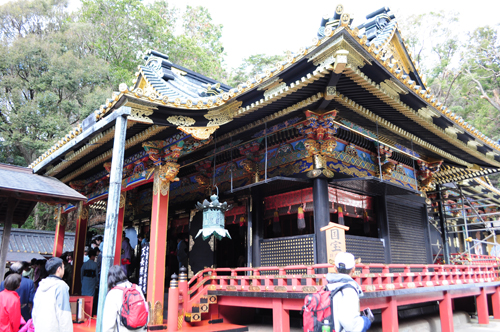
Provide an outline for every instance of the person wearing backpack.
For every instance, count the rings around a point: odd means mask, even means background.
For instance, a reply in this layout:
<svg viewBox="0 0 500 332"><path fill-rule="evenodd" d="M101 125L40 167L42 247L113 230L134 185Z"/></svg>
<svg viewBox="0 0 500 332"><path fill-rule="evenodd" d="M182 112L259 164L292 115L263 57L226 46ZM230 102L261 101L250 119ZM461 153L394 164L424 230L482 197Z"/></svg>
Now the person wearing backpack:
<svg viewBox="0 0 500 332"><path fill-rule="evenodd" d="M334 293L332 302L334 317L334 330L337 332L365 332L370 328L372 320L365 316L360 314L360 305L359 296L363 296L362 288L351 278L355 271L355 258L351 253L341 252L335 256L335 264L336 274L329 273L326 277L327 283L327 288L330 292Z"/></svg>
<svg viewBox="0 0 500 332"><path fill-rule="evenodd" d="M111 332L146 331L148 320L148 307L143 294L138 286L129 282L125 273L120 266L115 265L110 268L108 275L108 287L109 291L106 297L103 315L102 332Z"/></svg>

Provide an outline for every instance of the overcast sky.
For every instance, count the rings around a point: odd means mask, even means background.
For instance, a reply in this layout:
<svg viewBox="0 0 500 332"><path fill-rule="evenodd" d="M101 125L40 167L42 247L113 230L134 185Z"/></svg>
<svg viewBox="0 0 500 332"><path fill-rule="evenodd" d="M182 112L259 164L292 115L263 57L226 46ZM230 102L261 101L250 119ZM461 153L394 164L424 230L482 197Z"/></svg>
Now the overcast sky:
<svg viewBox="0 0 500 332"><path fill-rule="evenodd" d="M459 13L464 30L470 30L481 25L498 25L500 21L500 0L494 0L417 0L413 1L403 0L356 0L346 1L318 0L252 0L248 1L228 0L168 0L172 5L183 10L187 5L207 7L212 16L214 22L223 25L223 44L227 55L226 64L230 67L237 67L244 58L253 54L262 53L270 55L282 53L287 50L296 51L302 46L310 45L320 23L321 17L325 14L333 14L337 4L343 4L346 12L354 15L354 26L360 25L364 20L366 15L384 6L388 7L395 13L396 18L416 14L442 10L449 11L455 11ZM80 0L70 0L73 8L78 4ZM159 50L164 52L168 54L168 50ZM4 4L7 0L0 0Z"/></svg>
<svg viewBox="0 0 500 332"><path fill-rule="evenodd" d="M287 50L296 51L302 46L310 45L324 14L333 14L337 4L343 4L345 12L354 15L354 27L364 22L366 15L382 7L387 6L398 16L407 16L413 14L444 10L448 11L452 10L460 13L462 23L474 27L487 24L494 25L500 23L500 0L479 0L473 1L467 0L418 0L414 1L396 0L353 0L349 1L315 0L290 0L286 1L268 0L234 1L216 0L212 1L200 0L170 0L172 4L179 8L183 8L187 5L196 6L201 5L208 8L214 21L223 25L223 44L227 53L226 62L229 67L236 67L242 59L252 54L263 53L270 55L279 54Z"/></svg>

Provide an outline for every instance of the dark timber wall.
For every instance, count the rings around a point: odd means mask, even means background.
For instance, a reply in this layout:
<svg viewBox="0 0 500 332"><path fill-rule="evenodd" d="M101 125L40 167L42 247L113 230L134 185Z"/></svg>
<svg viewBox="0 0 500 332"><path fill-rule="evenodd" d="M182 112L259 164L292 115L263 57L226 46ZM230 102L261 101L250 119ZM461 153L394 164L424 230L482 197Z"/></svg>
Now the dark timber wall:
<svg viewBox="0 0 500 332"><path fill-rule="evenodd" d="M357 258L361 258L361 263L386 263L385 256L384 242L382 239L357 236L350 235L346 235L346 250L351 253Z"/></svg>
<svg viewBox="0 0 500 332"><path fill-rule="evenodd" d="M405 199L400 196L387 196L387 203L388 232L392 264L427 264L432 262L429 237L429 231L427 219L427 213L425 205L414 199Z"/></svg>

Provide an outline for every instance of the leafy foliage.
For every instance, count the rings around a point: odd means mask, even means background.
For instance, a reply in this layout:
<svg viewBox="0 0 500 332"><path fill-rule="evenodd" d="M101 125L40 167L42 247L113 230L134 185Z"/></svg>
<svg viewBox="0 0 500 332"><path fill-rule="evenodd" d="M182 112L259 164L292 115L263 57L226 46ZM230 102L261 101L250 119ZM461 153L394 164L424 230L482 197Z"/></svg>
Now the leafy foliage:
<svg viewBox="0 0 500 332"><path fill-rule="evenodd" d="M105 84L109 69L106 63L92 55L81 56L79 51L82 45L72 39L72 35L65 25L67 16L62 10L66 2L56 0L52 6L50 0L43 1L13 2L1 7L0 13L2 44L0 48L0 132L2 139L3 154L14 160L20 161L19 156L23 158L21 165L29 164L58 138L66 134L69 129L93 110L98 104L97 100L89 100L87 96L106 89Z"/></svg>
<svg viewBox="0 0 500 332"><path fill-rule="evenodd" d="M213 23L208 11L201 7L188 7L182 17L180 11L162 0L148 3L137 0L84 0L77 12L69 13L67 0L19 0L0 5L0 161L26 166L34 160L72 127L78 124L102 104L121 82L131 83L136 66L142 62L142 53L151 48L169 54L171 61L217 79L223 79L227 76L223 64L224 50L221 42L222 26ZM53 207L39 204L24 227L51 228Z"/></svg>
<svg viewBox="0 0 500 332"><path fill-rule="evenodd" d="M268 56L264 54L256 54L248 57L244 59L242 64L236 69L230 78L229 84L233 86L237 86L238 84L246 82L251 76L265 71L265 69L274 65L279 61L283 61L286 55L276 55Z"/></svg>

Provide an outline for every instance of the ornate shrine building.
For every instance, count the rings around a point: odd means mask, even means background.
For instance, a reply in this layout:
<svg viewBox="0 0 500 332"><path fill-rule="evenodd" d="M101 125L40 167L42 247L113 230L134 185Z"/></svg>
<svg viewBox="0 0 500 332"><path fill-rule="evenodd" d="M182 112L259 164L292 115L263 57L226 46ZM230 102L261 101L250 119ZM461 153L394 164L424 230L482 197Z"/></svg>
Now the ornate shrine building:
<svg viewBox="0 0 500 332"><path fill-rule="evenodd" d="M488 317L487 298L492 294L494 316L500 319L500 297L496 260L486 256L496 242L495 219L500 201L500 193L488 182L487 175L500 172L500 146L437 101L423 80L394 18L387 7L371 13L364 24L354 27L350 16L339 4L333 17L324 17L312 43L286 55L286 59L233 88L170 62L165 54L148 50L131 87L123 83L104 105L31 165L36 173L56 177L88 198L78 206L67 205L58 211L64 214L76 209L78 218L75 242L75 272L82 264L87 227L102 223L107 210L106 232L117 221L114 263L120 264L121 232L127 229L148 235L150 243L146 267L137 272L154 312L151 324L160 326L168 321L163 315L164 297L172 274L180 271L175 253L185 234L188 239L187 283L183 272L179 281L172 279L170 293L183 295L179 325L173 330L223 318L236 323L237 314L227 315L230 307L272 308L275 331L289 331L289 311L300 310L305 294L321 288L326 270L332 262L328 251L339 251L342 243L328 242L322 229L331 222L346 226L345 249L361 259L357 279L366 293L361 306L380 310L384 331L397 331L399 306L439 300L443 331L453 331L452 300L463 295L477 297L477 311L484 324ZM205 222L195 206L215 192L233 207L225 213L225 226L231 238L196 237ZM72 293L79 293L79 272L74 274ZM116 196L111 188L118 175ZM109 246L115 235L103 239ZM116 204L117 214L108 210ZM437 262L454 264L431 265Z"/></svg>

